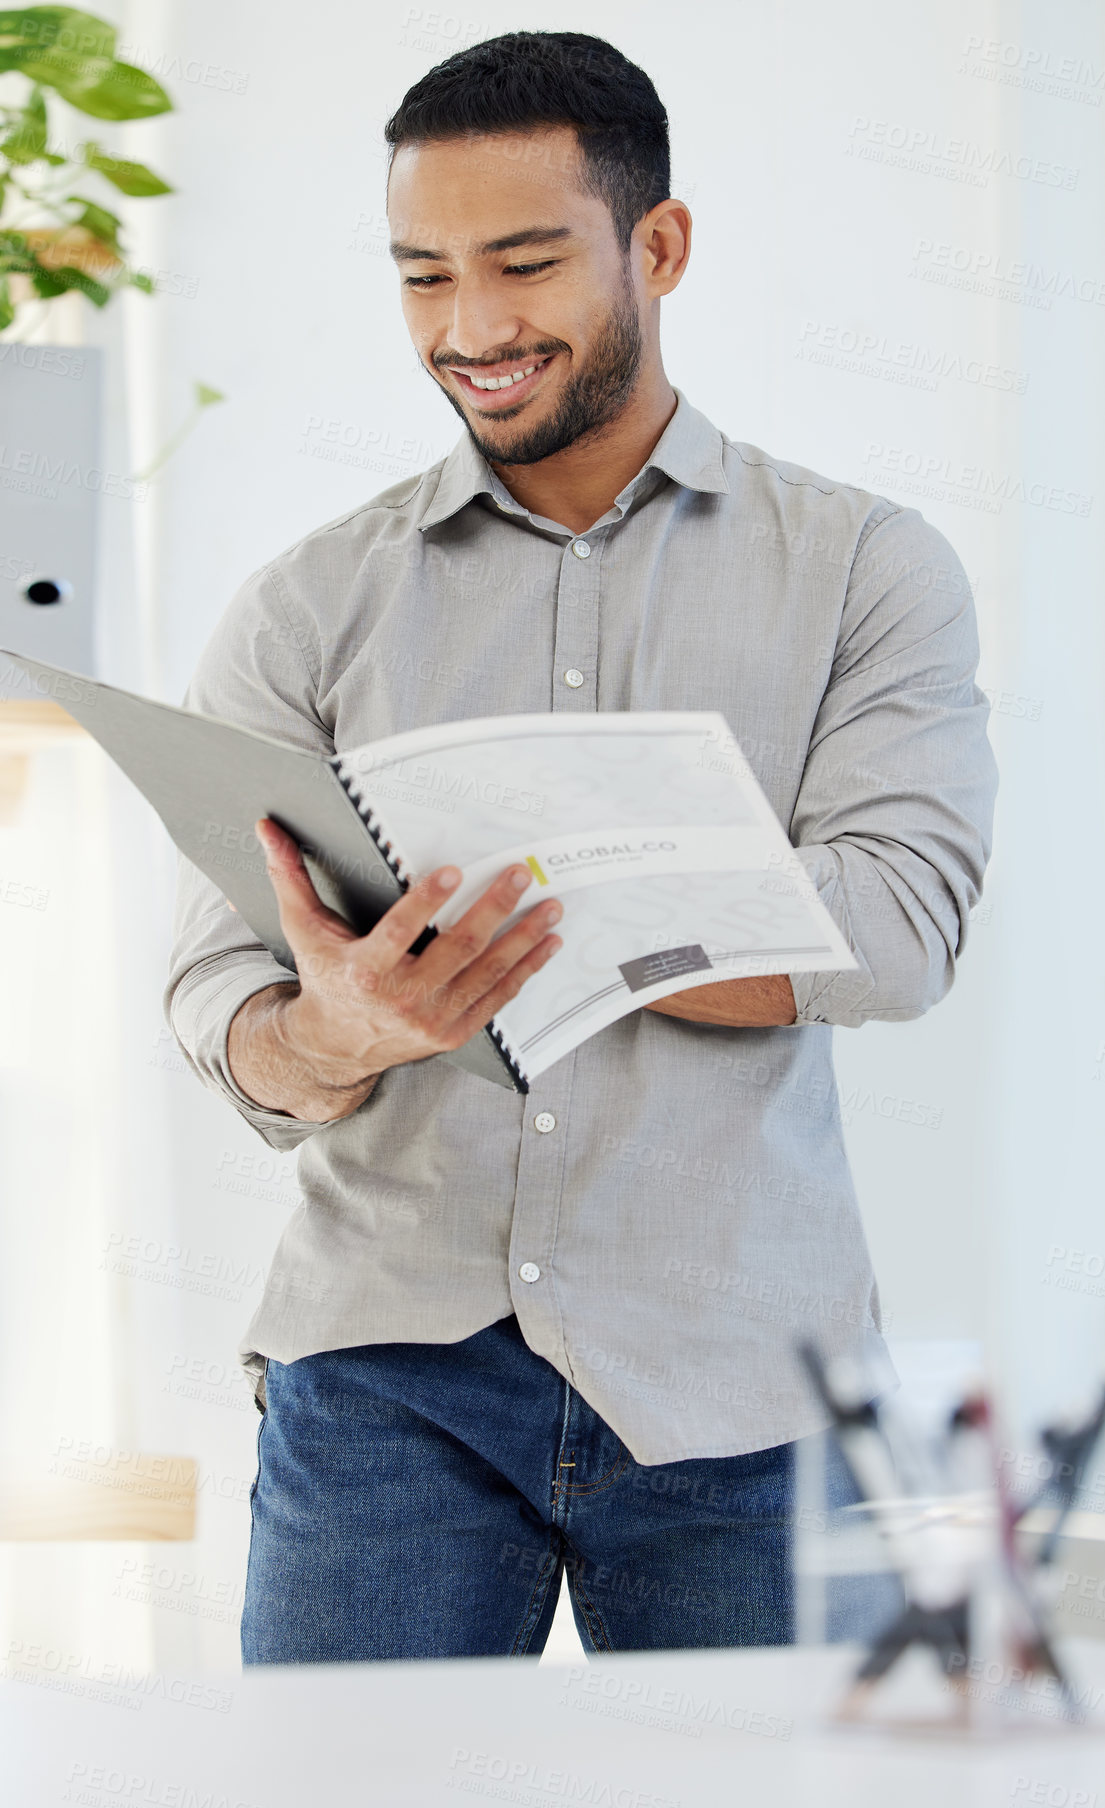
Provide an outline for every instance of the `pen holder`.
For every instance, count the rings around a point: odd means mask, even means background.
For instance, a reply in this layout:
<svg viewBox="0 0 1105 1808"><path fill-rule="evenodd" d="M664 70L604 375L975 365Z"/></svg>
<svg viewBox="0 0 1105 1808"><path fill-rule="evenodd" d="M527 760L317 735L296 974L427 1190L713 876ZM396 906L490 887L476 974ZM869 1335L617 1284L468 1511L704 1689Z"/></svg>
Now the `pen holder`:
<svg viewBox="0 0 1105 1808"><path fill-rule="evenodd" d="M1101 1691L1082 1685L1052 1637L1056 1566L1038 1561L1047 1535L1033 1543L1016 1533L1025 1502L1011 1502L988 1398L975 1387L934 1416L908 1385L878 1399L858 1367L824 1364L808 1346L804 1358L833 1422L828 1429L798 1443L793 1541L798 1642L821 1651L807 1703L807 1723L820 1730L846 1727L964 1737L1069 1728L1095 1721Z"/></svg>

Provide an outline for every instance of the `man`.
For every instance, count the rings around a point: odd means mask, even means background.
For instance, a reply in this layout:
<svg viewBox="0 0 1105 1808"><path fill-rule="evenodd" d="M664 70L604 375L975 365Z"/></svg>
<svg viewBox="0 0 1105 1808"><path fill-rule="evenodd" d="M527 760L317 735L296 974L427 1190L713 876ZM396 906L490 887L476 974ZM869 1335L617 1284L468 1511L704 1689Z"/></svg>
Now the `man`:
<svg viewBox="0 0 1105 1808"><path fill-rule="evenodd" d="M842 1140L831 1054L832 1026L914 1019L947 993L989 855L994 782L971 596L955 553L917 512L727 439L670 386L660 355L659 305L683 277L691 241L688 209L670 196L666 115L648 78L606 43L573 33L513 33L459 53L415 84L390 123L389 218L406 322L421 361L466 428L447 459L300 541L245 583L214 630L187 695L190 705L326 752L429 723L508 712L715 708L725 716L858 964L856 970L701 984L620 1019L515 1095L429 1057L464 1043L557 951L557 904L537 906L495 941L517 897L508 868L448 933L409 953L459 877L455 868L427 874L363 937L321 905L290 837L258 824L299 979L277 964L196 870L184 863L166 1008L187 1059L275 1149L298 1148L301 1193L242 1349L263 1411L242 1639L247 1663L539 1652L565 1567L582 1640L597 1650L786 1642L794 1632L788 1529L798 1443L826 1424L796 1351L809 1338L828 1354L881 1352L879 1305Z"/></svg>

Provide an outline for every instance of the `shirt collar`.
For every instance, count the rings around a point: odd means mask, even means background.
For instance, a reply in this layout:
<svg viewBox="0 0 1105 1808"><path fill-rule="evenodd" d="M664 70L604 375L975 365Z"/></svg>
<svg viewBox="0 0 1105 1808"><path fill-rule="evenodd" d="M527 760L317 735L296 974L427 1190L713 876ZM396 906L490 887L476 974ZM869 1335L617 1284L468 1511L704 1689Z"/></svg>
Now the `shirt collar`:
<svg viewBox="0 0 1105 1808"><path fill-rule="evenodd" d="M723 439L719 430L676 389L677 408L639 475L619 495L618 503L625 503L645 472L654 468L686 488L704 492L727 493L729 488L723 465ZM487 494L510 513L529 514L513 499L477 449L467 430L443 461L435 493L418 525L421 531L451 517L479 494Z"/></svg>

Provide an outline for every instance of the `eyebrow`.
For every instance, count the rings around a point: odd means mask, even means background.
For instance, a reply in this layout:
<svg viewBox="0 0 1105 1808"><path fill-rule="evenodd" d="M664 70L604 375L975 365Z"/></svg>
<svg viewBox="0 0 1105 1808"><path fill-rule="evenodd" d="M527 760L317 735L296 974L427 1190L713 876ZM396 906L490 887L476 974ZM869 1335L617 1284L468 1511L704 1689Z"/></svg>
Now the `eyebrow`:
<svg viewBox="0 0 1105 1808"><path fill-rule="evenodd" d="M477 256L485 256L525 247L556 242L572 236L572 229L567 226L553 227L531 227L487 242L475 248ZM394 240L389 247L391 256L398 261L446 261L447 253Z"/></svg>

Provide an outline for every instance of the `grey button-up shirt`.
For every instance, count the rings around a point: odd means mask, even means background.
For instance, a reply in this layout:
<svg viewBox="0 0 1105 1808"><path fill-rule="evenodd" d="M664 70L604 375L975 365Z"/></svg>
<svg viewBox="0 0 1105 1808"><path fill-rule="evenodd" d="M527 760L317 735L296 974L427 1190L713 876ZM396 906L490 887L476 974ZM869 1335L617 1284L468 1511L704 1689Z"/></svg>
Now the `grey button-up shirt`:
<svg viewBox="0 0 1105 1808"><path fill-rule="evenodd" d="M427 724L500 713L715 709L727 719L819 894L856 953L857 971L795 974L796 1025L758 1030L701 1025L640 1009L598 1033L517 1096L436 1059L391 1068L352 1115L322 1126L257 1106L235 1083L226 1057L229 1022L250 993L288 976L206 878L182 858L166 1014L186 1059L278 1151L297 1148L300 1194L239 1353L261 1388L263 1361L382 1341L456 1342L514 1311L528 1343L572 1383L644 1464L745 1452L793 1439L826 1423L795 1356L797 1340L812 1337L826 1352L882 1350L878 1299L844 1146L831 1049L833 1027L916 1018L948 991L989 855L995 783L970 586L951 546L917 511L729 440L683 398L644 469L584 535L521 508L465 437L444 460L296 543L244 583L214 628L184 702L326 754Z"/></svg>

